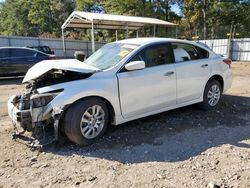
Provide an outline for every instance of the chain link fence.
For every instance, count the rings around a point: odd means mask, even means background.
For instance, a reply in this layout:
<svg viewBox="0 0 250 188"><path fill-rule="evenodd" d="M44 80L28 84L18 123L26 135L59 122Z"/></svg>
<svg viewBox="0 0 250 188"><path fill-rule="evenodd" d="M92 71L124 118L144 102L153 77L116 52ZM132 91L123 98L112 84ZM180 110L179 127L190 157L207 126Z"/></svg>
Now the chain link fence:
<svg viewBox="0 0 250 188"><path fill-rule="evenodd" d="M230 57L233 61L250 61L250 38L241 38L237 39L225 39L203 40L198 41L202 42L209 46L212 50L219 54ZM48 46L54 50L57 57L64 57L63 46L61 39L50 39L29 37L9 36L0 36L0 47L5 46L17 46L21 47L28 46L35 46L44 45ZM71 40L65 40L66 48L66 54L65 54L67 58L74 57L74 51L82 51L88 56L92 54L91 47L91 41ZM96 49L98 49L106 43L104 42L96 42Z"/></svg>
<svg viewBox="0 0 250 188"><path fill-rule="evenodd" d="M215 52L221 55L223 55L231 58L232 60L237 61L250 61L250 38L241 38L237 39L230 39L232 40L227 39L223 39L205 40L200 40L199 42L205 43L208 46Z"/></svg>
<svg viewBox="0 0 250 188"><path fill-rule="evenodd" d="M54 50L56 56L58 57L65 57L69 58L74 57L74 52L77 51L83 51L87 57L88 56L92 53L91 47L91 43L90 41L72 40L65 40L66 53L65 56L64 55L62 39L50 39L30 37L10 36L0 36L0 47L7 46L23 47L28 46L48 46ZM98 49L106 43L103 42L96 42L95 45L96 45L96 49Z"/></svg>

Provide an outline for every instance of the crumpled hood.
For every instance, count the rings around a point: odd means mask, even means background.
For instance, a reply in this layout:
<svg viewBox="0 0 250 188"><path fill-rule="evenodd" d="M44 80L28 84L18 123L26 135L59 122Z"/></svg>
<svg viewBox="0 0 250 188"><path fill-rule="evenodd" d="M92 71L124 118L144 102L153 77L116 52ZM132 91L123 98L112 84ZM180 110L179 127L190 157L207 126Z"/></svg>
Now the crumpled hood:
<svg viewBox="0 0 250 188"><path fill-rule="evenodd" d="M96 68L86 64L76 59L63 59L61 60L45 60L38 63L31 67L26 74L23 80L23 83L33 80L41 76L47 72L53 69L63 70L67 70L72 71L86 73L92 73L100 70Z"/></svg>

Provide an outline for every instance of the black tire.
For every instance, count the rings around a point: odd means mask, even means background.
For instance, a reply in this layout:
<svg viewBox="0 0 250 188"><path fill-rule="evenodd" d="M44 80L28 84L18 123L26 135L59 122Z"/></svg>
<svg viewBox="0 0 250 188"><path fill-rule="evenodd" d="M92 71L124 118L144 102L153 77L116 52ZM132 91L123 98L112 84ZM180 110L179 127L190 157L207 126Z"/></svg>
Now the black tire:
<svg viewBox="0 0 250 188"><path fill-rule="evenodd" d="M219 81L215 80L210 80L206 85L205 90L203 96L203 102L199 104L199 107L205 110L210 110L215 108L219 103L221 98L222 92L222 87ZM208 97L210 89L212 89L213 86L217 86L219 90L219 98L213 105L209 103L209 99Z"/></svg>
<svg viewBox="0 0 250 188"><path fill-rule="evenodd" d="M92 143L97 139L101 137L105 132L106 131L109 120L109 116L108 109L105 102L98 98L96 98L92 97L94 98L89 98L83 99L77 102L71 106L69 108L66 112L63 123L65 133L69 140L77 144L82 145L88 145ZM104 124L102 128L99 130L101 130L97 135L92 138L88 138L83 135L81 126L81 121L83 116L91 107L96 106L96 105L101 107L105 115L104 116ZM93 125L91 125L93 130L96 130ZM86 125L83 127L87 127Z"/></svg>

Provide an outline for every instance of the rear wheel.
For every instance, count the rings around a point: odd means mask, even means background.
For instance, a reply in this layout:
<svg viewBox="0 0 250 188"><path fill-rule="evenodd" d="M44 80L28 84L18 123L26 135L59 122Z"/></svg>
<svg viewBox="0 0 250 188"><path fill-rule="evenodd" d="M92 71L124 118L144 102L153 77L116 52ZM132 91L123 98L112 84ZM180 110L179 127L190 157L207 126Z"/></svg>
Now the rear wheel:
<svg viewBox="0 0 250 188"><path fill-rule="evenodd" d="M82 145L87 145L92 143L97 139L103 135L107 127L109 118L108 110L106 105L105 102L98 98L86 98L72 105L67 111L65 115L64 122L64 127L65 133L70 140L75 143Z"/></svg>
<svg viewBox="0 0 250 188"><path fill-rule="evenodd" d="M209 110L214 108L219 104L222 93L222 88L220 83L216 80L212 80L208 82L205 88L204 94L203 97L203 101L200 105L200 107L204 109Z"/></svg>

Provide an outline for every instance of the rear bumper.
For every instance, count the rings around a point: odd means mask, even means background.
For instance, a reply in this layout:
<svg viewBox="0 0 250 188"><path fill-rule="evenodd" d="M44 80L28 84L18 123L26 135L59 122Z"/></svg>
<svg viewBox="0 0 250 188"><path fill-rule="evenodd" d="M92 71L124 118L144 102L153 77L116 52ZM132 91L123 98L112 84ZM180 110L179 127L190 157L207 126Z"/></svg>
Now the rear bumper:
<svg viewBox="0 0 250 188"><path fill-rule="evenodd" d="M224 78L224 84L223 93L227 91L227 90L231 88L233 80L233 76L231 70L227 72Z"/></svg>

